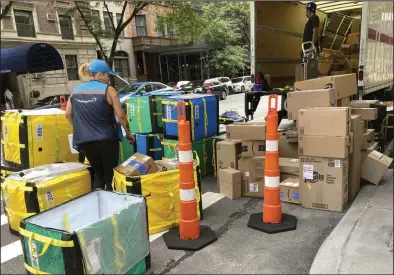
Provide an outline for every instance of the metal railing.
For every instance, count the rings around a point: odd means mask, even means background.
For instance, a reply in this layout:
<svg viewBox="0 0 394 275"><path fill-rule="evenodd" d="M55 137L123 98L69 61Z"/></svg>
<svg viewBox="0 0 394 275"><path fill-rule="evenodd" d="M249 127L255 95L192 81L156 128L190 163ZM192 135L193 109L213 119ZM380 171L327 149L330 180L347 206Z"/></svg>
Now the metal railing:
<svg viewBox="0 0 394 275"><path fill-rule="evenodd" d="M35 29L33 24L26 24L16 23L17 33L18 36L21 37L36 37L36 34Z"/></svg>

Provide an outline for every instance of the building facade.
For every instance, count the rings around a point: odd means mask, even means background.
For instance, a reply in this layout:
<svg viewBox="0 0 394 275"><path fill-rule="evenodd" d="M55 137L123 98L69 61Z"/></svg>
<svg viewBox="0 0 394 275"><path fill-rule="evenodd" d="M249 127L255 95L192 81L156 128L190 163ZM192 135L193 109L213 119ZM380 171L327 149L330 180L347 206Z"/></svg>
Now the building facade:
<svg viewBox="0 0 394 275"><path fill-rule="evenodd" d="M1 49L10 48L25 44L42 43L48 43L57 49L63 59L64 69L37 74L16 75L11 73L1 75L3 83L9 82L12 92L17 91L16 100L22 102L24 107L28 106L33 103L29 95L31 91L39 91L42 98L53 95L70 93L73 87L80 82L78 74L79 65L90 62L97 58L97 44L84 25L82 20L77 12L69 13L75 3L68 1L26 1L20 2L14 1L12 8L5 18L1 22ZM129 81L136 81L136 74L134 56L131 35L127 27L118 43L113 69L119 73L123 78ZM108 2L110 14L101 3L90 2L94 12L100 18L101 26L104 30L112 31L112 26L109 17L119 18L123 6ZM104 42L108 49L112 43L112 39ZM0 7L4 8L7 2L2 0ZM119 20L114 20L115 25ZM126 13L124 19L128 18Z"/></svg>

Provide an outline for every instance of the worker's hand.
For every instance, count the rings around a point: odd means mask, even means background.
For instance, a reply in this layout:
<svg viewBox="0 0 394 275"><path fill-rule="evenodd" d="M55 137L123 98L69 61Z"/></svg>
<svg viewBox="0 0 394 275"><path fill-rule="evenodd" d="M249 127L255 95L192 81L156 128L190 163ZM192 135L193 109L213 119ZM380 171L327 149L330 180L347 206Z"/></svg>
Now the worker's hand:
<svg viewBox="0 0 394 275"><path fill-rule="evenodd" d="M126 133L126 137L128 141L132 144L135 142L135 138L133 134L129 133Z"/></svg>

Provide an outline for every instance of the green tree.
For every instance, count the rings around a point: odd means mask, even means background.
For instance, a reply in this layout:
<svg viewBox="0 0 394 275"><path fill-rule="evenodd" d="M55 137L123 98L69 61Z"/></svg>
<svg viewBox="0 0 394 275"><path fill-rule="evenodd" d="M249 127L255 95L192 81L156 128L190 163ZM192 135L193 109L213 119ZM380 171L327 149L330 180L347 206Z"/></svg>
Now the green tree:
<svg viewBox="0 0 394 275"><path fill-rule="evenodd" d="M12 5L13 5L13 1L9 1L5 7L4 6L4 10L3 7L0 13L0 21L8 14L11 9Z"/></svg>

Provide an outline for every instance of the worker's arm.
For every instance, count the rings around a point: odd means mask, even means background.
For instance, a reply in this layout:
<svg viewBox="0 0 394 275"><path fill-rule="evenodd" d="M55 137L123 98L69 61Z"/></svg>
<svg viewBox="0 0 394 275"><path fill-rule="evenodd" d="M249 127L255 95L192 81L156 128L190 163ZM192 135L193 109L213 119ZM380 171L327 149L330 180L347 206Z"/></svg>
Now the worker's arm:
<svg viewBox="0 0 394 275"><path fill-rule="evenodd" d="M112 105L116 116L119 122L125 130L127 139L131 141L134 141L134 137L131 133L127 119L122 107L122 106L118 97L116 91L113 87L109 86L107 90L107 100L110 105Z"/></svg>
<svg viewBox="0 0 394 275"><path fill-rule="evenodd" d="M71 125L72 123L72 110L71 97L69 97L66 108L65 113L65 114L67 118Z"/></svg>
<svg viewBox="0 0 394 275"><path fill-rule="evenodd" d="M312 41L314 45L317 43L318 37L319 29L320 28L316 27L314 29L313 27L313 32Z"/></svg>

